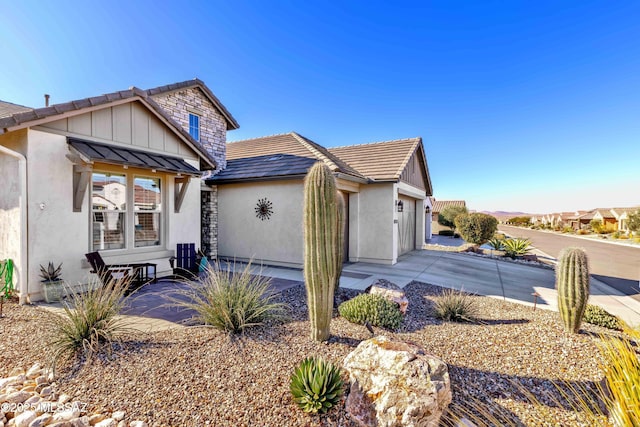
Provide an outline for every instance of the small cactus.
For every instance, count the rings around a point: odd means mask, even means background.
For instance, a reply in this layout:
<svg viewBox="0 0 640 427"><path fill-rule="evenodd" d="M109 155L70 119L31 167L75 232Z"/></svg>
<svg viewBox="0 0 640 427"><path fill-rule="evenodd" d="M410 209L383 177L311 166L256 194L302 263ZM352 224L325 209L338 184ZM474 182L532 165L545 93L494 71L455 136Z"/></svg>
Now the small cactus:
<svg viewBox="0 0 640 427"><path fill-rule="evenodd" d="M335 179L330 169L323 162L318 162L309 170L304 183L304 276L311 328L311 339L318 341L325 341L329 339L331 318L333 313L334 295L339 277L339 271L337 254L342 251L337 248L340 242L338 222L337 201L338 196Z"/></svg>
<svg viewBox="0 0 640 427"><path fill-rule="evenodd" d="M294 400L303 411L310 413L325 413L332 407L338 404L342 395L343 382L341 378L341 374L340 369L331 363L325 361L321 358L316 358L308 357L301 362L292 375L290 381L290 391Z"/></svg>
<svg viewBox="0 0 640 427"><path fill-rule="evenodd" d="M579 331L589 296L589 272L587 256L584 250L579 248L565 248L560 255L558 264L556 268L556 286L558 293L558 308L566 330L575 333Z"/></svg>

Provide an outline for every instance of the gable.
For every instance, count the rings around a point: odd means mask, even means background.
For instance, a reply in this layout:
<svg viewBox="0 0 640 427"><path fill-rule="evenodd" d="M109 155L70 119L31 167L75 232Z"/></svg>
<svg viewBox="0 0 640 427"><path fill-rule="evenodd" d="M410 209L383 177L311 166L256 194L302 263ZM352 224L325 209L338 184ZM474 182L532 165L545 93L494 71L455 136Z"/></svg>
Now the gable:
<svg viewBox="0 0 640 427"><path fill-rule="evenodd" d="M85 113L41 124L37 127L44 129L49 129L80 137L90 137L95 139L129 145L133 148L140 148L177 155L191 159L198 159L198 154L176 135L175 132L153 114L140 101L136 101L111 106Z"/></svg>
<svg viewBox="0 0 640 427"><path fill-rule="evenodd" d="M420 189L425 190L430 188L427 177L425 172L426 168L421 164L423 163L420 154L420 147L411 156L400 176L400 180Z"/></svg>

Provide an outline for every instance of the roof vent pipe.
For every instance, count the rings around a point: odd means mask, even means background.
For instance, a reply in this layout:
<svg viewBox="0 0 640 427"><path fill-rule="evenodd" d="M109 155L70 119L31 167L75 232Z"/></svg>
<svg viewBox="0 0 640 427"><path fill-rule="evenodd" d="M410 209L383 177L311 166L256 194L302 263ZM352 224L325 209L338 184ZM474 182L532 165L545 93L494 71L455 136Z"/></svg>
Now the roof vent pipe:
<svg viewBox="0 0 640 427"><path fill-rule="evenodd" d="M45 107L48 107L49 106L49 102L50 96L49 94L44 94L45 102Z"/></svg>

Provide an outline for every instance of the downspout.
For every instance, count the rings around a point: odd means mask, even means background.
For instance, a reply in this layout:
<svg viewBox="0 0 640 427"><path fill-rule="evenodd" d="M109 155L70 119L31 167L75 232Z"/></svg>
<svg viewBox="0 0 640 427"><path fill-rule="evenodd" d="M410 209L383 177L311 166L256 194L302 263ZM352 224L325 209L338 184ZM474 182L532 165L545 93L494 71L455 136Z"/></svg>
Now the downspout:
<svg viewBox="0 0 640 427"><path fill-rule="evenodd" d="M0 152L4 153L17 159L19 164L20 197L21 235L21 253L19 269L19 304L24 306L28 301L28 264L27 260L28 256L27 207L27 160L21 153L14 151L0 144Z"/></svg>

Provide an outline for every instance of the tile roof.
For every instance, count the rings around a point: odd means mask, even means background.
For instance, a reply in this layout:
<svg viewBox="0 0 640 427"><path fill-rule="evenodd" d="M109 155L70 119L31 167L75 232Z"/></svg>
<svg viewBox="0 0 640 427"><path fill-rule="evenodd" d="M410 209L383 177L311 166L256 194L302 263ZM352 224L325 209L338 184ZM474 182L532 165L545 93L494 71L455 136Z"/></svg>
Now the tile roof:
<svg viewBox="0 0 640 427"><path fill-rule="evenodd" d="M437 213L442 212L443 209L448 206L462 207L466 207L466 201L462 200L436 200L432 199L433 204L432 207L432 212Z"/></svg>
<svg viewBox="0 0 640 427"><path fill-rule="evenodd" d="M397 140L330 148L329 152L337 156L343 160L364 176L373 180L398 180L411 157L422 141L421 138L398 139Z"/></svg>
<svg viewBox="0 0 640 427"><path fill-rule="evenodd" d="M227 109L206 85L206 84L196 77L195 79L171 84L149 89L145 92L150 96L152 96L168 92L176 91L187 88L196 87L200 88L204 94L215 107L219 109L227 121L227 130L239 129L239 124Z"/></svg>
<svg viewBox="0 0 640 427"><path fill-rule="evenodd" d="M209 185L214 185L231 182L254 181L264 179L282 179L296 177L303 177L312 165L317 162L317 159L306 157L287 154L269 154L267 155L236 159L227 161L227 168L223 170L205 182Z"/></svg>
<svg viewBox="0 0 640 427"><path fill-rule="evenodd" d="M57 120L57 116L70 112L77 112L81 114L83 109L105 105L118 101L132 99L136 98L140 100L158 114L189 142L196 151L211 165L217 167L217 163L210 153L196 141L192 138L190 134L171 118L168 113L149 96L148 97L147 92L135 87L130 88L130 89L53 105L46 107L34 109L22 112L18 112L6 117L0 117L0 134L13 130L12 128L20 128L43 122Z"/></svg>
<svg viewBox="0 0 640 427"><path fill-rule="evenodd" d="M294 132L285 134L281 134L227 143L227 159L228 161L237 159L278 154L286 154L314 159L322 161L334 172L340 172L360 178L365 177L347 163L320 145Z"/></svg>
<svg viewBox="0 0 640 427"><path fill-rule="evenodd" d="M25 112L30 110L32 108L0 100L0 118L8 117L14 114L19 113Z"/></svg>

